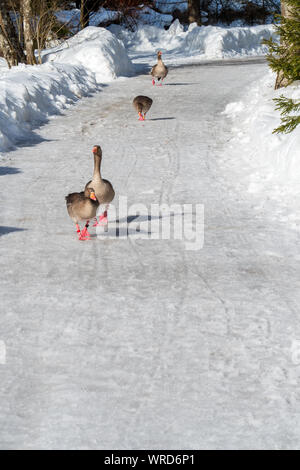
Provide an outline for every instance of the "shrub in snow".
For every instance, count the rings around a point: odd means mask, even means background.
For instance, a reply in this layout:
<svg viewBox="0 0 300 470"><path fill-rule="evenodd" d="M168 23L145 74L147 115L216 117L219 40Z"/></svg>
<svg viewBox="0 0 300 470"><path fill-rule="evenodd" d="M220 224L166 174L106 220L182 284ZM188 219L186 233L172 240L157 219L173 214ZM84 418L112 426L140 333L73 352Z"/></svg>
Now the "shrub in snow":
<svg viewBox="0 0 300 470"><path fill-rule="evenodd" d="M188 8L188 2L181 0L155 0L155 7L160 11L163 13L171 13L175 10L179 10L181 12L185 12Z"/></svg>
<svg viewBox="0 0 300 470"><path fill-rule="evenodd" d="M99 10L95 11L91 11L89 15L89 26L96 26L119 20L120 16L120 12L113 10L108 10L104 8L100 8ZM80 9L73 9L69 10L61 10L55 13L57 20L63 24L66 24L69 29L75 33L80 29Z"/></svg>
<svg viewBox="0 0 300 470"><path fill-rule="evenodd" d="M136 13L136 18L138 22L138 23L143 24L155 25L161 27L165 26L169 26L173 20L173 16L169 14L165 14L157 12L152 9L148 7L145 7Z"/></svg>
<svg viewBox="0 0 300 470"><path fill-rule="evenodd" d="M300 79L300 0L285 0L285 16L280 16L280 24L276 24L276 33L280 38L280 42L276 42L271 39L265 42L269 47L269 52L268 59L270 66L277 74L275 88L279 88L290 84ZM274 132L290 132L294 130L300 122L300 102L282 96L279 98L275 99L277 109L281 110L282 118L282 122L281 126L277 127Z"/></svg>
<svg viewBox="0 0 300 470"><path fill-rule="evenodd" d="M273 133L289 133L296 129L296 128L300 123L300 100L297 101L290 98L287 98L282 95L278 98L273 99L277 103L276 110L280 110L281 114L281 125L274 129Z"/></svg>

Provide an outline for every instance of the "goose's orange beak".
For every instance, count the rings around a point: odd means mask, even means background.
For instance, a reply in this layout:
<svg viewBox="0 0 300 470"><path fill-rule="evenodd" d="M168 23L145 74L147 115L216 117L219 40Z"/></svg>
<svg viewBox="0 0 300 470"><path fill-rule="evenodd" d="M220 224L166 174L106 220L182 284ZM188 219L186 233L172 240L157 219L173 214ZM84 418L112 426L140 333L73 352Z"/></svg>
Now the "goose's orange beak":
<svg viewBox="0 0 300 470"><path fill-rule="evenodd" d="M91 192L90 195L90 199L94 200L95 202L97 200L94 192Z"/></svg>
<svg viewBox="0 0 300 470"><path fill-rule="evenodd" d="M95 145L92 150L93 153L97 153L98 149Z"/></svg>

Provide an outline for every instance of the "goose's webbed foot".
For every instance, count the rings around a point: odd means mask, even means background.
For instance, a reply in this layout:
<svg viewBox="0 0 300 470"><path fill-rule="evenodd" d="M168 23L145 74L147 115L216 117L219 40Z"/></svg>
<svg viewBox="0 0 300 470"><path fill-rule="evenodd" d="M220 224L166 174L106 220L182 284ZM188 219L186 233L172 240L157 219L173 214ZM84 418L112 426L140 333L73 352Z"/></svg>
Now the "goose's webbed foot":
<svg viewBox="0 0 300 470"><path fill-rule="evenodd" d="M79 240L86 241L84 240L89 240L90 238L90 233L88 231L89 222L87 222L85 226L81 232L80 237L79 235Z"/></svg>
<svg viewBox="0 0 300 470"><path fill-rule="evenodd" d="M100 216L99 217L99 223L95 217L95 224L94 222L93 227L102 226L107 226L108 224L107 211L106 211Z"/></svg>

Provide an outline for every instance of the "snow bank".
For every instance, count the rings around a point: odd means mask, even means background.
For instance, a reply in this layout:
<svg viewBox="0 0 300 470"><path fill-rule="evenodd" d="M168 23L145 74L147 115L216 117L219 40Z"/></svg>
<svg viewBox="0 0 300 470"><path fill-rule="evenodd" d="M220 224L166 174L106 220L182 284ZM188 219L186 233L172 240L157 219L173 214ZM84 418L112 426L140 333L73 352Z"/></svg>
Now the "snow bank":
<svg viewBox="0 0 300 470"><path fill-rule="evenodd" d="M47 119L50 115L57 114L83 96L100 89L102 83L108 82L121 75L130 75L132 71L132 66L122 43L106 29L89 27L58 47L45 51L43 57L44 64L40 66L31 66L21 65L8 70L2 59L0 63L0 152L11 148L18 142L30 139L32 135L32 130Z"/></svg>
<svg viewBox="0 0 300 470"><path fill-rule="evenodd" d="M60 112L75 101L100 87L95 78L94 74L89 71L75 66L54 64L47 64L40 66L30 66L20 65L0 74L0 152L13 148L15 144L32 138L32 130L40 124L46 121L49 116Z"/></svg>
<svg viewBox="0 0 300 470"><path fill-rule="evenodd" d="M261 44L263 38L270 38L274 33L274 29L273 25L268 25L248 27L235 27L231 28L212 26L203 26L199 27L195 23L190 25L188 29L185 29L178 20L174 21L168 30L148 25L140 25L135 32L125 30L116 25L112 25L109 29L119 37L124 43L127 48L130 55L135 62L146 63L149 55L160 49L165 53L164 57L169 63L175 65L205 60L239 57L263 55L267 53L267 47ZM141 56L137 60L134 56Z"/></svg>
<svg viewBox="0 0 300 470"><path fill-rule="evenodd" d="M253 86L242 101L227 105L224 113L233 120L233 127L232 131L234 135L227 150L229 155L235 155L237 159L244 158L253 169L249 178L249 192L256 192L269 188L274 197L288 192L294 194L299 193L300 165L300 130L299 126L290 134L272 134L273 129L280 125L280 112L274 110L275 105L273 98L283 95L296 100L300 100L300 83L274 92L275 75L270 72Z"/></svg>
<svg viewBox="0 0 300 470"><path fill-rule="evenodd" d="M76 65L91 70L95 75L98 82L107 82L121 75L126 76L130 76L133 71L132 66L122 42L118 40L115 36L105 29L89 26L58 46L44 52L43 57L43 62L51 62Z"/></svg>
<svg viewBox="0 0 300 470"><path fill-rule="evenodd" d="M203 27L195 27L186 35L185 40L186 49L190 53L199 52L209 58L219 58L258 55L264 55L267 51L267 47L262 44L262 40L271 37L273 32L273 26L264 26L244 27L223 28L211 26Z"/></svg>

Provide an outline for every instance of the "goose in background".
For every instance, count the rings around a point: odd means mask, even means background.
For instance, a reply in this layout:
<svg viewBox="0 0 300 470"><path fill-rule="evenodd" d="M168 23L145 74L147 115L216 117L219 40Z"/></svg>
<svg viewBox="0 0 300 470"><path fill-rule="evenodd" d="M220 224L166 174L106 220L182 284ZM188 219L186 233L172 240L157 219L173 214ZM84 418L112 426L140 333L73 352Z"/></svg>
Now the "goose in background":
<svg viewBox="0 0 300 470"><path fill-rule="evenodd" d="M161 57L162 57L162 53L160 50L157 54L157 63L156 65L152 67L151 71L152 79L152 84L155 85L155 80L156 78L159 82L161 79L161 83L158 85L162 87L162 82L165 77L166 77L168 73L168 69L164 64Z"/></svg>
<svg viewBox="0 0 300 470"><path fill-rule="evenodd" d="M107 180L102 178L101 173L102 151L100 145L95 145L92 150L94 157L94 171L93 175L92 180L87 183L85 187L85 195L88 196L87 190L94 188L95 194L98 201L100 205L105 205L105 209L99 218L99 223L96 216L94 226L104 226L107 232L108 225L107 212L110 202L114 199L115 193L112 184Z"/></svg>
<svg viewBox="0 0 300 470"><path fill-rule="evenodd" d="M79 240L90 240L90 235L88 231L89 223L90 219L96 216L97 210L99 206L99 203L96 197L95 192L93 188L88 188L86 196L84 192L76 193L72 193L65 197L67 208L68 213L70 217L76 225L77 235L78 233ZM79 222L86 221L85 226L81 232Z"/></svg>
<svg viewBox="0 0 300 470"><path fill-rule="evenodd" d="M140 95L136 97L135 97L133 101L133 105L137 112L138 112L139 118L140 121L144 121L147 113L151 107L153 100L146 96Z"/></svg>

